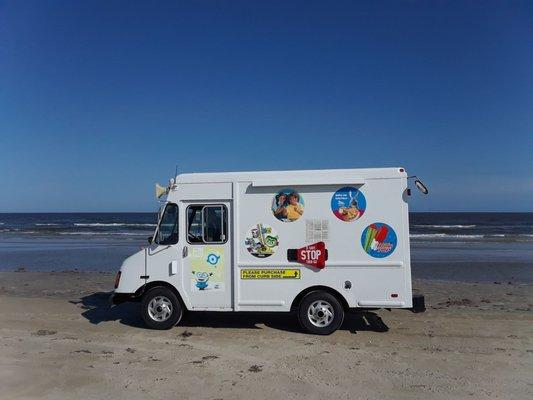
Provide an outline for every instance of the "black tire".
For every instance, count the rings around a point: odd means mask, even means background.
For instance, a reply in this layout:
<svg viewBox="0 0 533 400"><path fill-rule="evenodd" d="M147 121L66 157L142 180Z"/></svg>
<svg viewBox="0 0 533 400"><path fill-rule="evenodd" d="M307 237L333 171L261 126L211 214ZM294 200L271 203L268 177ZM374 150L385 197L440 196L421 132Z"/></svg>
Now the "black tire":
<svg viewBox="0 0 533 400"><path fill-rule="evenodd" d="M162 330L169 329L176 325L181 320L183 313L183 308L179 300L173 291L165 287L156 287L151 289L143 295L141 305L141 314L144 321L147 326L152 329Z"/></svg>
<svg viewBox="0 0 533 400"><path fill-rule="evenodd" d="M344 308L335 296L325 291L317 291L307 294L300 303L298 311L298 317L300 324L304 330L311 334L324 335L328 335L336 331L342 324L344 320Z"/></svg>

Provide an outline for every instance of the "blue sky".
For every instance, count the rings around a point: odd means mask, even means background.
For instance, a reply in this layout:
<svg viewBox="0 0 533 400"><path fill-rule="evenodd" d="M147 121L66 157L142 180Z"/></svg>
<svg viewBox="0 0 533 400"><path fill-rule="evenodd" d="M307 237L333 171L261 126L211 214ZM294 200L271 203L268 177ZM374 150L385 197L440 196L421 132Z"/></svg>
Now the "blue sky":
<svg viewBox="0 0 533 400"><path fill-rule="evenodd" d="M166 182L177 165L182 172L405 166L409 173L421 176L433 191L429 197L413 196L413 211L533 211L533 11L532 2L394 1L329 2L245 1L148 2L106 1L0 1L0 212L49 211L152 211L157 204L153 195L153 182Z"/></svg>

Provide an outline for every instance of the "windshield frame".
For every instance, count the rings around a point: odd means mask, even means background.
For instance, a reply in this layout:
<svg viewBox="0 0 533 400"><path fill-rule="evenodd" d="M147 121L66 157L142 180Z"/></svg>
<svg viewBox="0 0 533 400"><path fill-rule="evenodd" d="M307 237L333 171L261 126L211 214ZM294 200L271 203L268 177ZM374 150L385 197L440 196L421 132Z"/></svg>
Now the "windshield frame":
<svg viewBox="0 0 533 400"><path fill-rule="evenodd" d="M180 229L179 222L180 218L179 213L180 209L178 203L168 202L164 205L165 206L160 208L158 215L158 221L155 233L153 239L153 243L157 245L166 246L170 246L179 243L179 237ZM172 242L167 242L166 240L159 242L159 236L161 228L161 224L164 218L166 211L169 206L175 206L177 211L176 216L175 224L174 225L177 229L177 234L175 240L172 240Z"/></svg>

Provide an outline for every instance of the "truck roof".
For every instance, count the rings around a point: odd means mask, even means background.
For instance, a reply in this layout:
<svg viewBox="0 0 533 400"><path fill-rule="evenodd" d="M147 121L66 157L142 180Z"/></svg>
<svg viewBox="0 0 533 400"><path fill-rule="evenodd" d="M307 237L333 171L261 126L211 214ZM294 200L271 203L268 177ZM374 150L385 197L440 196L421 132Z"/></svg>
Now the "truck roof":
<svg viewBox="0 0 533 400"><path fill-rule="evenodd" d="M400 167L394 168L377 168L355 169L333 169L311 170L275 171L222 172L210 173L186 173L177 175L176 180L176 184L193 183L238 182L245 182L250 181L254 183L254 186L267 186L289 184L287 185L310 184L364 183L367 179L399 178L404 178L408 176L404 168Z"/></svg>

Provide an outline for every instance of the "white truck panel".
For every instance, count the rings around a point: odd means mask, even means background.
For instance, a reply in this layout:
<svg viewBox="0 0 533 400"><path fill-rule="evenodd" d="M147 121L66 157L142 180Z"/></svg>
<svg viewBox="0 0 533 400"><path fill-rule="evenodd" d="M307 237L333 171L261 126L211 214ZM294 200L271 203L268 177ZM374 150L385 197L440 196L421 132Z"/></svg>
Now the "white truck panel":
<svg viewBox="0 0 533 400"><path fill-rule="evenodd" d="M408 223L405 204L402 197L406 186L406 178L397 177L386 179L366 179L364 185L353 184L349 181L342 185L302 186L292 186L305 200L305 211L301 218L289 223L277 221L270 208L264 206L272 201L272 197L278 188L253 187L251 182L239 182L239 228L235 233L235 241L241 244L238 248L237 268L301 268L301 280L237 280L236 310L270 311L277 308L281 311L289 310L293 300L304 289L311 286L328 286L339 292L351 307L365 306L410 307L411 303L409 254L405 250L409 245L399 245L391 255L383 259L374 258L368 255L360 244L360 236L365 227L374 222L383 222L394 228L399 236L398 243L405 243L404 225ZM299 248L311 243L306 236L306 225L309 220L327 220L328 226L328 237L324 240L329 253L329 258L324 269L320 270L287 261L287 249ZM331 211L330 204L332 195L339 187L348 185L358 187L366 196L366 210L361 218L350 222L340 221ZM243 244L245 232L253 225L260 222L272 226L280 237L280 244L275 254L264 259L259 259L251 255ZM351 281L352 289L344 289L345 281Z"/></svg>
<svg viewBox="0 0 533 400"><path fill-rule="evenodd" d="M188 309L251 311L288 311L296 297L305 289L316 286L328 287L339 293L349 307L376 307L409 308L412 304L408 216L408 206L406 202L407 175L403 169L395 168L337 170L211 173L205 174L181 174L175 178L175 187L168 194L167 201L179 205L179 242L169 246L152 245L126 260L121 268L122 277L116 293L133 293L146 284L164 282L177 289ZM187 241L186 206L193 203L212 204L223 202L229 208L228 241L224 249L228 274L224 288L231 296L218 305L210 301L200 301L202 295L209 296L209 291L200 291L190 296L191 267L186 255L192 245ZM331 206L333 193L345 186L357 188L364 196L367 204L361 217L344 222L334 214ZM385 224L395 232L398 241L394 250L386 256L373 257L363 248L361 236L368 226L376 223ZM272 212L273 198L279 190L288 187L297 192L303 200L303 215L291 222L280 221ZM288 260L287 250L300 248L318 241L325 243L329 256L325 268L320 269ZM265 258L255 257L247 248L247 238L257 232L258 224L271 230L278 241L273 254ZM281 270L298 270L299 279L241 279L241 272L252 269Z"/></svg>

